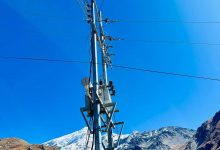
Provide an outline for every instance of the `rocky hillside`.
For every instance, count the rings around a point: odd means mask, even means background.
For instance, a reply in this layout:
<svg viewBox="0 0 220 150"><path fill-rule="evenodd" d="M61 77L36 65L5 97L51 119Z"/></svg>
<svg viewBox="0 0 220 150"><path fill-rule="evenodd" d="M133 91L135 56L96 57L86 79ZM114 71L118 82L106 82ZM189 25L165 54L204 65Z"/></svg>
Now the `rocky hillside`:
<svg viewBox="0 0 220 150"><path fill-rule="evenodd" d="M185 150L220 150L220 111L216 113L214 117L202 124L201 127L198 128L193 141L190 141L186 146Z"/></svg>
<svg viewBox="0 0 220 150"><path fill-rule="evenodd" d="M25 141L19 139L13 138L3 138L5 139L0 139L0 150L58 150L57 148L53 148L48 146L40 145L32 145L28 143Z"/></svg>
<svg viewBox="0 0 220 150"><path fill-rule="evenodd" d="M220 111L217 113L216 113L214 117L203 124L201 125L203 126L199 127L195 136L197 144L198 144L198 150L208 150L206 149L215 150L220 150Z"/></svg>
<svg viewBox="0 0 220 150"><path fill-rule="evenodd" d="M122 144L120 145L119 150L175 150L179 149L193 138L195 131L189 129L177 127L165 127L167 128L162 128L158 130L154 130L149 132L142 132L144 133L135 132L128 136L126 139L122 140Z"/></svg>

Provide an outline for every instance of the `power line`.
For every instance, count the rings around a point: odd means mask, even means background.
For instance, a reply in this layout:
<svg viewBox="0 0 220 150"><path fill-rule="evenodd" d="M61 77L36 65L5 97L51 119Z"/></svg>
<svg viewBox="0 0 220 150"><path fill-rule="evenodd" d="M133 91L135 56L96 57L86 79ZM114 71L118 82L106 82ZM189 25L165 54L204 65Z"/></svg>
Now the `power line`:
<svg viewBox="0 0 220 150"><path fill-rule="evenodd" d="M159 44L157 43L162 44L180 44L195 45L201 45L216 46L220 46L220 43L216 43L202 42L196 42L180 41L170 41L154 40L147 40L135 39L131 39L124 38L117 40L120 41L124 41L137 42L151 44ZM23 32L30 33L39 34L43 33L41 31L29 30L25 30L21 29L23 30L11 30L5 31L7 30L0 31L3 32L8 32L6 33L10 32L12 33L19 32ZM67 34L64 32L63 32L59 34L54 34L58 36L58 35L63 34L70 36L73 34ZM50 35L54 35L53 33Z"/></svg>
<svg viewBox="0 0 220 150"><path fill-rule="evenodd" d="M80 0L76 0L78 4L82 10L86 18L87 18L87 13L85 9L85 1Z"/></svg>
<svg viewBox="0 0 220 150"><path fill-rule="evenodd" d="M197 45L203 45L216 46L220 46L220 43L216 43L202 42L196 42L180 41L170 41L154 40L156 41L152 40L148 40L136 39L131 39L124 38L117 40L120 41L126 41L137 42L151 44L159 44L157 43L162 44L180 44ZM37 34L42 34L42 32L40 31L31 30L27 30L21 29L23 30L11 30L5 31L7 30L0 31L1 32L6 32L8 33L9 32L11 33L20 32L18 33L23 32ZM59 34L54 34L55 33L50 32L48 33L52 33L51 35L58 35L56 36L63 34L70 36L73 34L65 34L68 32L62 32Z"/></svg>
<svg viewBox="0 0 220 150"><path fill-rule="evenodd" d="M198 42L182 41L170 41L154 40L147 40L137 39L133 39L121 38L123 39L119 39L118 41L122 41L137 42L141 43L154 44L180 44L187 45L185 44L190 45L199 45L216 46L220 46L220 43L216 43L202 42ZM0 31L1 32L5 32L9 33L7 32L14 33L19 32L24 33L22 32L37 34L42 34L42 32L40 31L31 30L27 30L21 29L23 30L11 30L5 31L7 30ZM59 34L56 34L52 33L51 35L55 35L57 36L63 34L70 36L72 36L72 34L65 34L68 32L63 32Z"/></svg>
<svg viewBox="0 0 220 150"><path fill-rule="evenodd" d="M220 83L220 79L219 78L215 78L202 76L197 76L186 74L182 74L178 73L168 72L153 70L145 69L141 68L131 67L119 65L111 65L114 67L118 68L122 68L131 70L140 71L154 73L166 75L178 76L192 78L202 79L206 80L219 81Z"/></svg>
<svg viewBox="0 0 220 150"><path fill-rule="evenodd" d="M165 75L177 76L182 77L192 78L201 79L205 80L216 81L220 82L220 78L216 78L204 76L198 76L187 74L183 74L179 73L169 72L154 70L141 68L133 67L122 65L117 65L112 64L113 67L117 68L126 69L134 71L140 71L144 72L160 74ZM92 62L88 61L71 60L55 59L39 58L23 57L0 57L0 59L7 59L22 60L39 61L57 62L70 63L89 64ZM99 65L101 64L99 63L98 63Z"/></svg>
<svg viewBox="0 0 220 150"><path fill-rule="evenodd" d="M186 24L220 24L220 21L186 21L170 20L116 20L115 22L129 23L140 24L144 24L159 23L169 23L167 24L171 23Z"/></svg>
<svg viewBox="0 0 220 150"><path fill-rule="evenodd" d="M112 23L113 22L124 23L129 23L140 24L144 23L148 24L161 23L165 23L166 25L166 23L170 24L168 23L189 24L220 24L220 21L186 21L182 20L184 21L174 20L139 20L123 19L113 19ZM72 19L76 16L72 15L64 16L57 16L46 14L32 12L30 13L31 12L26 12L26 14L28 14L32 16L41 16L53 18L58 19L56 18ZM82 4L83 4L87 3L84 1L84 2L77 0L76 0L78 4L83 11L84 13L85 11ZM101 2L102 6L101 4L100 11L103 6L105 2L105 0L104 0ZM86 21L84 20L77 20L80 21ZM110 17L109 19L111 20Z"/></svg>
<svg viewBox="0 0 220 150"><path fill-rule="evenodd" d="M163 23L167 24L171 23L184 24L220 24L220 21L202 21L192 21L182 20L184 21L176 20L144 20L140 20L124 19L113 19L113 21L111 22L126 23L143 24L147 23L146 24ZM72 20L75 16L73 15L69 15L61 16L46 14L45 12L45 14L37 12L26 12L26 14L33 16L41 16L45 17L59 19L57 18L70 19ZM76 0L76 1L84 13L85 13L84 4L88 3L86 1L82 1ZM100 9L101 11L101 7L102 9L105 2L105 0L102 0ZM86 21L84 20L78 20L74 19L77 22ZM110 17L109 19L111 20Z"/></svg>
<svg viewBox="0 0 220 150"><path fill-rule="evenodd" d="M9 59L20 60L24 60L37 61L41 61L56 62L71 63L75 63L86 64L90 64L90 61L83 61L73 60L69 60L55 59L40 58L23 57L0 57L0 59Z"/></svg>
<svg viewBox="0 0 220 150"><path fill-rule="evenodd" d="M105 2L105 0L102 0L100 7L100 9L101 11Z"/></svg>
<svg viewBox="0 0 220 150"><path fill-rule="evenodd" d="M155 41L150 40L146 40L132 39L124 39L119 41L125 41L138 42L152 44L159 44L157 43L162 44L180 44L195 45L201 45L216 46L220 46L220 43L216 43L202 42L196 42L180 41L167 41L157 40L159 41L155 40Z"/></svg>

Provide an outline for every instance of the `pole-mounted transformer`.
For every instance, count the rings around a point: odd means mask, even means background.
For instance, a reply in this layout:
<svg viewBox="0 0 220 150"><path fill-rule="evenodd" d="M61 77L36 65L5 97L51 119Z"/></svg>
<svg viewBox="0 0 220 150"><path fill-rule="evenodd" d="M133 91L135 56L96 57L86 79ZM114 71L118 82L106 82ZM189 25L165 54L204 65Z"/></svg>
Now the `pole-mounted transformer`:
<svg viewBox="0 0 220 150"><path fill-rule="evenodd" d="M82 79L82 83L85 89L85 107L80 109L89 131L93 135L95 150L114 150L119 145L122 132L124 126L124 122L114 122L113 119L114 113L119 111L116 107L116 103L112 101L112 96L115 96L115 89L112 81L108 81L107 70L108 66L110 66L111 62L110 58L111 54L108 51L109 46L106 41L106 38L102 24L102 22L106 21L102 19L102 15L96 4L96 0L91 0L91 3L86 4L87 20L90 25L91 31L91 41L90 46L91 44L92 64L91 62L92 68L92 79L86 78ZM120 132L117 139L113 141L113 132L115 128L120 125L121 127ZM100 80L98 79L99 75L99 65L102 69L101 77L102 76ZM103 142L103 136L106 136L107 133L107 142ZM98 47L102 56L98 59ZM98 64L99 59L103 65Z"/></svg>

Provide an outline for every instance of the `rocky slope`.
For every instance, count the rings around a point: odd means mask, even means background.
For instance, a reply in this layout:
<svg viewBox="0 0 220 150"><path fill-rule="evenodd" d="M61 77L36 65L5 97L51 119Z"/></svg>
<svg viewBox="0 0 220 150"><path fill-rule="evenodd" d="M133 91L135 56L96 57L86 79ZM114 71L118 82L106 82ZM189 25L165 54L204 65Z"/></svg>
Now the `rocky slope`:
<svg viewBox="0 0 220 150"><path fill-rule="evenodd" d="M220 150L220 111L217 113L216 113L214 117L203 124L201 125L203 126L199 127L195 136L197 144L198 144L198 150L204 150L208 149L213 150Z"/></svg>
<svg viewBox="0 0 220 150"><path fill-rule="evenodd" d="M193 137L195 133L195 131L189 129L177 127L167 127L165 128L161 128L161 129L148 132L138 133L140 132L135 132L128 136L126 139L122 140L122 144L120 145L119 150L166 150L175 150L179 149L189 141L192 140Z"/></svg>
<svg viewBox="0 0 220 150"><path fill-rule="evenodd" d="M188 142L184 150L220 150L220 111L216 113L215 116L204 123L198 128L193 141Z"/></svg>
<svg viewBox="0 0 220 150"><path fill-rule="evenodd" d="M28 143L25 141L15 138L3 138L5 139L0 139L0 150L58 150L57 148L53 148L48 146L40 145L32 145Z"/></svg>

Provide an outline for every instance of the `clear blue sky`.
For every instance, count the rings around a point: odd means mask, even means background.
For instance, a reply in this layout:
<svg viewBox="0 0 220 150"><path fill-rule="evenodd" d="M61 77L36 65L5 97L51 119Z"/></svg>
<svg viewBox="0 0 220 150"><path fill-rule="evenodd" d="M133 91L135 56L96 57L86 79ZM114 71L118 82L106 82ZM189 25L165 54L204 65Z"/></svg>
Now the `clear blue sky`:
<svg viewBox="0 0 220 150"><path fill-rule="evenodd" d="M79 111L84 101L84 92L80 82L84 76L88 76L89 70L89 65L48 62L8 60L0 59L0 99L1 103L0 112L0 137L18 137L33 143L40 143L72 132L86 126ZM200 124L212 116L219 109L220 99L220 82L202 80L169 76L124 70L116 68L109 72L111 78L115 83L117 94L115 98L121 111L115 119L126 121L125 133L135 130L144 131L172 125L196 129ZM34 57L40 58L81 60L85 61L89 60L89 27L83 20L83 13L75 0L0 0L0 56ZM220 21L220 0L209 1L205 0L148 0L129 1L105 0L103 16L115 19L128 20L173 20L179 23L117 23L105 26L107 33L113 36L131 39L163 41L176 41L197 42L220 43L220 24L196 24L180 23L185 21ZM114 64L125 65L170 72L216 77L220 78L220 46L180 44L154 44L122 41L113 43L114 49L112 50L116 55L113 59Z"/></svg>

